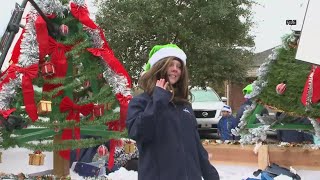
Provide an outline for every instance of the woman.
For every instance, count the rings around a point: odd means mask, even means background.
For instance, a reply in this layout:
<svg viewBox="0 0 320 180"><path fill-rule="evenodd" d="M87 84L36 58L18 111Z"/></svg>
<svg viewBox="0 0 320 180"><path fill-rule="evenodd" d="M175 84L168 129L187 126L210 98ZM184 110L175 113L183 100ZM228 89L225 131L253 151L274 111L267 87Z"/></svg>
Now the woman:
<svg viewBox="0 0 320 180"><path fill-rule="evenodd" d="M145 67L145 71L139 81L139 85L145 92L135 97L130 101L126 123L130 138L136 140L139 152L139 157L138 180L201 180L201 176L206 180L219 180L219 175L215 168L210 164L206 150L202 146L197 130L197 123L191 106L188 100L189 95L188 84L188 75L186 65L186 54L177 46L172 44L154 46L149 55L149 62Z"/></svg>

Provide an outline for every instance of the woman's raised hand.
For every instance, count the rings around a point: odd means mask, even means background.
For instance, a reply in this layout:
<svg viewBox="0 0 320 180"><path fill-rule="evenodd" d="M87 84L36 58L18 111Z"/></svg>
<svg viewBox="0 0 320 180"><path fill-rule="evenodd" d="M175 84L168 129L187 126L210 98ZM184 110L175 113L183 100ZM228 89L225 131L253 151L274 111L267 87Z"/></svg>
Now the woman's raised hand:
<svg viewBox="0 0 320 180"><path fill-rule="evenodd" d="M157 86L166 90L167 87L169 83L164 80L166 79L159 79L161 80L157 80L156 85Z"/></svg>

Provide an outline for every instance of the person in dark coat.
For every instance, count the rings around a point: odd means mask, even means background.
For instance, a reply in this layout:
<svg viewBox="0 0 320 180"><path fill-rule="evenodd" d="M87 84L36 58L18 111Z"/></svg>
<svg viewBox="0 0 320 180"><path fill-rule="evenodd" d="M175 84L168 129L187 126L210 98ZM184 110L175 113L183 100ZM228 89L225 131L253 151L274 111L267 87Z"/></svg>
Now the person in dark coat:
<svg viewBox="0 0 320 180"><path fill-rule="evenodd" d="M186 67L186 54L176 45L171 44L167 45L157 45L150 51L148 64L145 67L145 71L140 78L139 85L145 92L133 98L129 104L126 122L129 137L136 141L139 152L138 180L201 180L201 176L206 180L219 180L219 175L216 169L209 163L208 154L202 145L197 129L197 124L195 116L188 98L191 97L188 88L188 75Z"/></svg>
<svg viewBox="0 0 320 180"><path fill-rule="evenodd" d="M238 140L239 138L238 136L234 136L231 132L231 129L233 129L237 127L239 122L232 116L231 112L231 107L225 104L221 111L222 117L219 121L218 126L217 124L218 132L219 136L222 141L231 140Z"/></svg>
<svg viewBox="0 0 320 180"><path fill-rule="evenodd" d="M253 85L251 84L250 84L246 86L242 91L244 95L244 100L245 98L244 102L243 102L238 110L235 118L236 118L239 123L240 121L240 120L243 115L244 111L245 111L247 106L251 106L252 104L252 102L250 98L249 99L251 92L252 94L253 89ZM269 113L267 109L268 108L263 108L260 114L262 117L265 114L266 115L270 114ZM258 121L257 117L255 123L259 123L259 119Z"/></svg>
<svg viewBox="0 0 320 180"><path fill-rule="evenodd" d="M310 134L306 132L297 130L277 130L277 139L282 142L295 143L302 143L306 142L313 143L313 136ZM296 124L300 124L311 125L311 123L309 119L308 118L298 117L297 118L288 116L289 115L283 115L287 117L287 118L290 117L291 118L291 122ZM276 114L276 118L279 118L282 113L281 112L277 112Z"/></svg>

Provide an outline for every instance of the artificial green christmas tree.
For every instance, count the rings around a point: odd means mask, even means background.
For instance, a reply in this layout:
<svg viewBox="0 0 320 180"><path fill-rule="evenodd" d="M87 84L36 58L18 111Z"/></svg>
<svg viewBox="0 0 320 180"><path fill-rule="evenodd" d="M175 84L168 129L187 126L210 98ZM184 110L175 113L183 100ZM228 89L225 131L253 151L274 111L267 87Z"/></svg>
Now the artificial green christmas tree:
<svg viewBox="0 0 320 180"><path fill-rule="evenodd" d="M130 92L131 84L130 78L123 66L114 55L107 41L101 28L90 19L87 7L83 0L40 0L35 2L43 14L39 14L39 10L32 9L27 16L27 22L18 41L14 46L11 59L12 63L0 76L0 113L1 129L0 146L5 149L13 146L24 147L36 151L55 151L67 161L70 157L70 150L95 146L111 140L111 157L117 142L117 138L125 136L125 119L128 102L131 98ZM79 135L89 135L97 138L81 139ZM120 107L120 112L114 112L115 107ZM109 162L109 169L113 163L112 157ZM52 139L62 136L57 142Z"/></svg>
<svg viewBox="0 0 320 180"><path fill-rule="evenodd" d="M280 129L289 130L304 130L314 134L320 137L320 129L319 120L320 116L319 87L319 81L320 75L318 66L301 61L295 59L297 44L299 35L293 33L283 38L283 45L274 49L273 54L270 55L267 62L260 66L257 80L252 83L252 93L245 95L254 102L250 107L248 106L242 117L238 128L232 131L233 133L242 137L241 142L246 143L254 143L258 141L266 139L266 131L270 129L276 130ZM282 114L281 116L269 115L259 115L264 108L269 108L277 114ZM307 118L310 122L306 124L295 121L296 118ZM258 123L256 123L256 119L258 119Z"/></svg>

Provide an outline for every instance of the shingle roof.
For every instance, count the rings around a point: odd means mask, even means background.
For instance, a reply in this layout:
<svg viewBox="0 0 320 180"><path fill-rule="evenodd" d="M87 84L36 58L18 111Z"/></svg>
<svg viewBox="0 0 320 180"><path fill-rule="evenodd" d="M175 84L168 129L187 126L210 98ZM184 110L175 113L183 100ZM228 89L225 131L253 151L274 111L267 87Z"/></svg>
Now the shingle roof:
<svg viewBox="0 0 320 180"><path fill-rule="evenodd" d="M269 55L272 54L272 50L276 48L277 47L272 47L274 48L271 48L261 52L255 54L253 58L252 67L258 67L264 63L265 62L266 62Z"/></svg>

